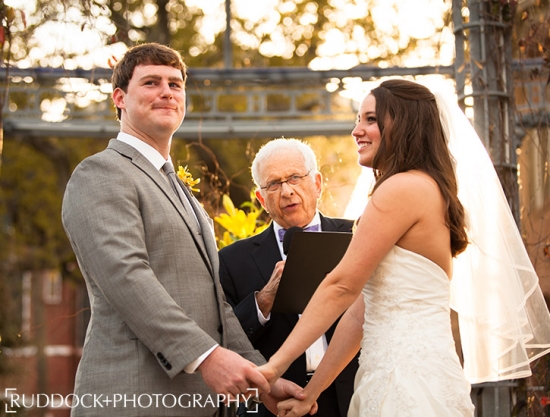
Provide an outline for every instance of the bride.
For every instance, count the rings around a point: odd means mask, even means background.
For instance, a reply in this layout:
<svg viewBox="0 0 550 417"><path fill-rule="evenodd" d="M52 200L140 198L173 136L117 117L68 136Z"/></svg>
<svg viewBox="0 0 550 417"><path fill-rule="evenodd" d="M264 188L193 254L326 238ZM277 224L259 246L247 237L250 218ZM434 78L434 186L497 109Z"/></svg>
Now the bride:
<svg viewBox="0 0 550 417"><path fill-rule="evenodd" d="M361 357L348 416L473 416L474 407L470 399L470 382L517 378L530 375L529 362L550 351L550 316L542 298L536 275L527 257L504 251L504 259L495 261L490 249L504 239L504 247L521 239L510 215L503 223L514 225L502 236L495 231L488 246L483 238L484 225L474 218L483 206L483 199L495 196L486 190L495 190L494 170L485 151L466 118L423 86L406 80L389 80L380 84L362 101L353 135L358 146L359 164L374 169L376 181L370 200L358 224L349 248L338 266L328 274L312 298L297 326L277 353L260 369L271 383L343 313L337 330L322 362L304 391L302 400L292 399L279 403L279 416L300 416L317 411L316 399L361 348ZM454 309L459 311L465 363L463 371L456 353L449 316L451 294ZM479 294L478 288L487 289L498 280L499 291ZM474 184L462 185L461 176L474 176ZM508 205L498 184L500 207ZM468 262L460 264L453 260L457 257ZM472 161L482 161L473 167Z"/></svg>

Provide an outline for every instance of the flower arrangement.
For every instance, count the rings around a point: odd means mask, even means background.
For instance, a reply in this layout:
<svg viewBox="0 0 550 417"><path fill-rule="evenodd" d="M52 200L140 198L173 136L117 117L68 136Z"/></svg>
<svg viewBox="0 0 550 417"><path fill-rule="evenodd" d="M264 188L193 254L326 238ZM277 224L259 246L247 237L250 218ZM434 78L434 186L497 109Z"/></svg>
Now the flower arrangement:
<svg viewBox="0 0 550 417"><path fill-rule="evenodd" d="M235 208L234 204L229 196L224 193L222 202L227 213L222 213L218 216L214 217L215 221L222 226L225 230L222 238L218 238L218 245L219 249L229 245L235 241L255 235L261 232L267 228L268 224L258 218L264 209L258 207L254 204L255 198L254 193L251 193L251 200L243 203L240 208L249 208L248 214L243 210Z"/></svg>
<svg viewBox="0 0 550 417"><path fill-rule="evenodd" d="M178 178L192 191L197 192L201 191L197 188L193 187L198 184L200 182L200 178L196 179L197 180L193 179L192 174L188 171L188 167L186 165L185 167L179 166L177 173Z"/></svg>

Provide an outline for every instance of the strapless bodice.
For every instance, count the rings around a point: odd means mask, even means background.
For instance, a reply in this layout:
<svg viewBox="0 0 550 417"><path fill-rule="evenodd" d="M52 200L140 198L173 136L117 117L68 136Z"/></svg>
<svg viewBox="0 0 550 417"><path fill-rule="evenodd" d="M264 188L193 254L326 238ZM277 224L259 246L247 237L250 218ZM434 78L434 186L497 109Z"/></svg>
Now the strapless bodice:
<svg viewBox="0 0 550 417"><path fill-rule="evenodd" d="M360 366L356 379L356 388L348 416L385 416L389 417L408 416L473 416L473 407L469 395L470 387L465 378L457 356L451 330L449 301L450 291L450 282L445 272L434 262L416 253L394 246L377 268L363 289L365 308Z"/></svg>

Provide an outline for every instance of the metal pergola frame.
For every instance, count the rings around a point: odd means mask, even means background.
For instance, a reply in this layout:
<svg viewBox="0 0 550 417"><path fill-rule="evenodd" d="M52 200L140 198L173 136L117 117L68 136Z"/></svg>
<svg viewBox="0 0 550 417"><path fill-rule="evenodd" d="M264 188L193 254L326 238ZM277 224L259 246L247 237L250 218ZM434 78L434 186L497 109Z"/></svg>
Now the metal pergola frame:
<svg viewBox="0 0 550 417"><path fill-rule="evenodd" d="M334 98L339 90L330 93L326 87L327 83L340 83L340 90L344 79L356 78L371 80L391 76L416 76L432 74L439 74L450 77L454 76L454 66L405 68L399 67L384 68L360 66L346 70L315 71L307 68L284 67L253 69L216 69L198 68L189 70L187 84L188 106L186 119L174 137L189 139L271 137L283 135L348 135L352 128L356 110L351 102L342 108L334 105ZM66 119L60 122L44 121L40 104L45 97L55 97L63 93L67 99L67 91L63 92L62 80L84 80L99 90L110 83L111 69L79 70L66 70L59 68L44 68L24 69L10 68L9 73L12 81L10 85L11 96L25 95L25 107L10 111L10 105L4 109L4 127L6 134L26 136L91 137L103 138L115 136L119 129L107 92L104 102L94 103L91 112L71 106L65 110ZM246 96L246 109L239 111L219 109L219 99L233 95ZM298 101L306 94L315 96L315 109L300 109ZM289 104L281 109L269 109L269 99L273 96L279 96ZM0 69L0 78L6 78L6 69ZM194 101L200 101L204 106L193 105Z"/></svg>

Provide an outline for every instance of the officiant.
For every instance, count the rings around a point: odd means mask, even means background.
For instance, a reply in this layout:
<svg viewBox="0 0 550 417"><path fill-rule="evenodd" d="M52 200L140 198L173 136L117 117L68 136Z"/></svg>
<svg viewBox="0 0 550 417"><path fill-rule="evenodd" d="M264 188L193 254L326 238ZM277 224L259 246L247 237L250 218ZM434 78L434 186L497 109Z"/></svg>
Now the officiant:
<svg viewBox="0 0 550 417"><path fill-rule="evenodd" d="M271 312L286 259L283 243L285 231L291 227L306 228L310 231L352 232L353 220L326 217L317 209L322 190L322 177L317 167L316 155L306 142L295 139L277 138L262 146L256 155L251 167L252 177L256 187L256 197L272 219L270 226L258 235L235 242L219 251L220 263L220 280L227 298L252 344L267 360L275 353L290 333L299 319L299 315ZM335 381L318 399L319 411L317 417L346 417L353 390L354 379L358 364L356 356L342 372ZM303 387L309 381L322 358L335 328L336 324L290 366L284 377ZM259 416L274 416L267 409L261 408Z"/></svg>

